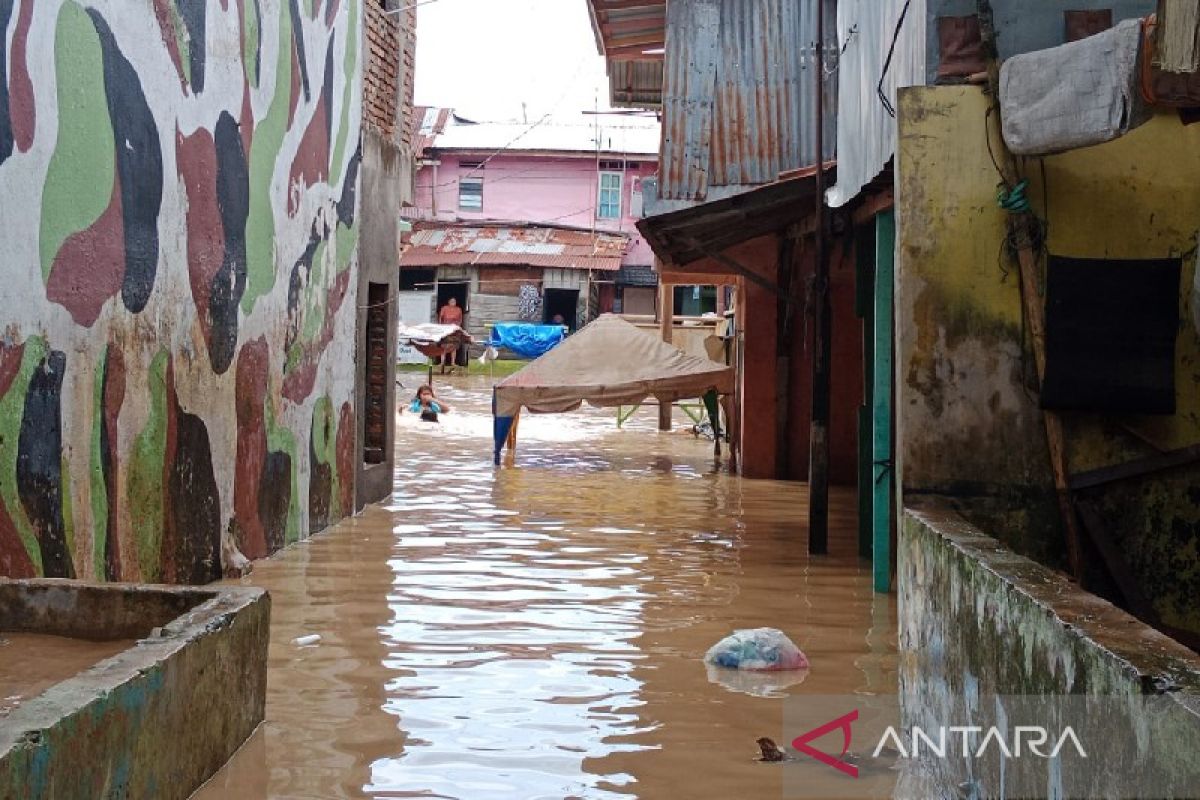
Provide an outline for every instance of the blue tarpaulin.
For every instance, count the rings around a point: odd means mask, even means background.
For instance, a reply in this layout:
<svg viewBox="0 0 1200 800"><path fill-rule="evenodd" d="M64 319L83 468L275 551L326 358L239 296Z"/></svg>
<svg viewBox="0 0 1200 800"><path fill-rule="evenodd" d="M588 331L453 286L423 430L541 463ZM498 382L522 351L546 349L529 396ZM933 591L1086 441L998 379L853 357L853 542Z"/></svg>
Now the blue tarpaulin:
<svg viewBox="0 0 1200 800"><path fill-rule="evenodd" d="M537 325L526 323L497 323L492 328L487 345L498 348L503 347L524 358L536 358L546 353L562 342L564 337L564 328L560 325Z"/></svg>

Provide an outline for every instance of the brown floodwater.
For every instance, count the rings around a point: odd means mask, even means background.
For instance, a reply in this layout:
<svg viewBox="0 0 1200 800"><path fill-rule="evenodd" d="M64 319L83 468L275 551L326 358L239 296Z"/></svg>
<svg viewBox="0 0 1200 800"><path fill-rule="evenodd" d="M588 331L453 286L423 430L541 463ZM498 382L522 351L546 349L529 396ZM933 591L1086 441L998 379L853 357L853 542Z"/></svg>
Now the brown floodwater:
<svg viewBox="0 0 1200 800"><path fill-rule="evenodd" d="M894 598L871 592L869 565L856 558L854 494L834 490L829 557L809 558L805 545L806 493L801 484L741 481L714 468L711 443L682 432L659 434L654 408L643 409L620 431L613 410L582 409L572 414L522 419L516 468L492 467L489 381L476 377L438 380L438 394L455 409L437 425L399 417L395 492L387 502L256 565L246 582L270 589L273 602L266 723L197 798L433 797L438 798L776 798L782 795L780 765L756 762L758 736L778 737L787 696L895 693L896 627ZM780 627L808 654L810 671L755 677L704 666L704 651L735 628ZM315 635L316 644L296 644L296 638Z"/></svg>
<svg viewBox="0 0 1200 800"><path fill-rule="evenodd" d="M0 718L6 716L23 702L40 694L49 688L136 644L135 640L92 641L51 635L0 631Z"/></svg>

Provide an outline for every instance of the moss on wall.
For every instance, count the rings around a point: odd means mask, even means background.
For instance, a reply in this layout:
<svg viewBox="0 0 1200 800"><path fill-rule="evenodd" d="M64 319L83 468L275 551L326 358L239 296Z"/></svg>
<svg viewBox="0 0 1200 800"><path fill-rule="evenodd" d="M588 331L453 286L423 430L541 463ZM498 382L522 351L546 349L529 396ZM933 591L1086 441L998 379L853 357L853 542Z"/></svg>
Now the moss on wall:
<svg viewBox="0 0 1200 800"><path fill-rule="evenodd" d="M960 495L965 512L1011 546L1054 566L1061 562L1061 537L1054 504L1036 502L1053 487L1043 425L1031 385L1032 359L1021 319L1020 290L1015 269L1005 254L1005 214L994 201L999 177L986 138L987 100L976 87L917 87L903 91L899 108L898 195L899 255L897 298L900 467L906 492L940 492ZM1036 214L1048 222L1047 251L1060 256L1111 259L1183 258L1176 359L1177 414L1167 416L1068 414L1064 419L1071 473L1094 469L1200 443L1200 333L1197 329L1196 251L1200 223L1200 131L1165 113L1117 142L1022 163ZM1192 466L1090 491L1142 588L1166 624L1200 633L1200 555L1194 542L1200 535L1200 468Z"/></svg>

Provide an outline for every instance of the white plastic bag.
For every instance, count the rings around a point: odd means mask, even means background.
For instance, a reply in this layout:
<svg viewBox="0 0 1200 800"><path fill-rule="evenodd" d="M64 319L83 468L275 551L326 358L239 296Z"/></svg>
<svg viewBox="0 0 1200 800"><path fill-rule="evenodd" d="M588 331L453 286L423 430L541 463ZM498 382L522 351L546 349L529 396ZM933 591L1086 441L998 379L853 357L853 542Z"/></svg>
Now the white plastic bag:
<svg viewBox="0 0 1200 800"><path fill-rule="evenodd" d="M771 628L737 630L709 649L705 656L705 661L713 665L733 669L756 671L794 670L807 668L810 664L803 652L781 631Z"/></svg>

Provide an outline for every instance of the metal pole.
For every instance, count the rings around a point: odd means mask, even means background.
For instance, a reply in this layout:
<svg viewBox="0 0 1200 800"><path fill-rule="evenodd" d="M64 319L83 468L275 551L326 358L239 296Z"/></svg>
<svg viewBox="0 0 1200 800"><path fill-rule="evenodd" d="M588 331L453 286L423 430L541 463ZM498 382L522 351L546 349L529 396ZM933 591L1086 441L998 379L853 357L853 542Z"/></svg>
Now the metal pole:
<svg viewBox="0 0 1200 800"><path fill-rule="evenodd" d="M829 266L824 195L825 191L824 168L824 0L817 0L815 62L816 106L815 242L816 256L814 283L814 346L813 350L809 480L809 553L823 554L828 552L829 417L830 404L831 314L829 291Z"/></svg>

